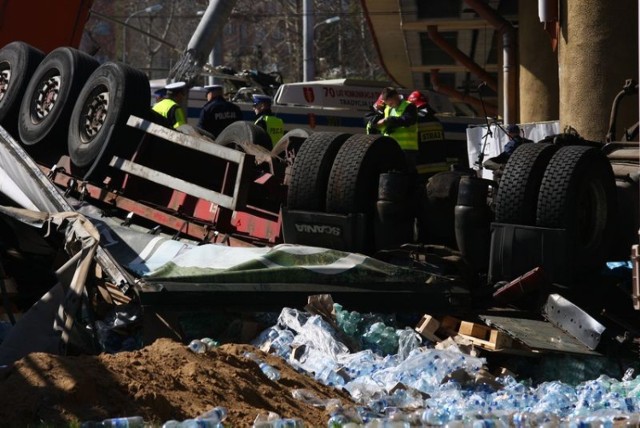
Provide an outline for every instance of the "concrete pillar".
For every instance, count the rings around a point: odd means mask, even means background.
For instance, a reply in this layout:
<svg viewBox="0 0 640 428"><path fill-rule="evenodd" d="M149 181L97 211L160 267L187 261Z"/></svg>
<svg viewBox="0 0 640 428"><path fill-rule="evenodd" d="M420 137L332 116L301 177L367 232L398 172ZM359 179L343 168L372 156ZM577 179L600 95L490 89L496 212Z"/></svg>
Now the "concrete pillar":
<svg viewBox="0 0 640 428"><path fill-rule="evenodd" d="M556 53L552 51L550 36L544 29L538 18L538 0L519 0L519 29L518 33L519 39L519 54L520 66L519 70L520 118L522 123L531 122L557 120L559 116L558 60Z"/></svg>
<svg viewBox="0 0 640 428"><path fill-rule="evenodd" d="M568 125L572 126L585 138L596 141L603 141L607 130L611 104L615 96L621 89L625 79L638 77L638 44L637 0L561 0L560 7L561 32L559 46L560 119L562 129ZM636 100L621 103L619 118L619 130L629 126L637 121L638 115Z"/></svg>

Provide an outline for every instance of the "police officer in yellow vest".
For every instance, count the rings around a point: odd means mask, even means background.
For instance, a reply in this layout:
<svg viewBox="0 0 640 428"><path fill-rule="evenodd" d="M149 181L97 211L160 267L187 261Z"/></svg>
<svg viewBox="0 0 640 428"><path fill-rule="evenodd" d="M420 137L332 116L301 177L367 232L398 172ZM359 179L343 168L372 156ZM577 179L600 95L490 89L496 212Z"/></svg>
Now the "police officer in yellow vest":
<svg viewBox="0 0 640 428"><path fill-rule="evenodd" d="M181 105L185 101L188 92L188 88L185 82L174 82L166 86L166 97L154 105L152 109L167 119L167 125L175 129L187 123L185 113Z"/></svg>
<svg viewBox="0 0 640 428"><path fill-rule="evenodd" d="M415 170L418 151L418 137L417 114L416 106L401 98L400 94L394 88L388 87L383 89L381 96L384 100L386 106L384 112L384 118L377 121L377 127L384 130L383 134L394 138L398 143L404 152L410 170Z"/></svg>
<svg viewBox="0 0 640 428"><path fill-rule="evenodd" d="M257 118L255 122L255 125L262 127L268 134L274 146L284 135L284 122L273 114L271 110L272 100L269 96L258 94L253 94L253 108Z"/></svg>

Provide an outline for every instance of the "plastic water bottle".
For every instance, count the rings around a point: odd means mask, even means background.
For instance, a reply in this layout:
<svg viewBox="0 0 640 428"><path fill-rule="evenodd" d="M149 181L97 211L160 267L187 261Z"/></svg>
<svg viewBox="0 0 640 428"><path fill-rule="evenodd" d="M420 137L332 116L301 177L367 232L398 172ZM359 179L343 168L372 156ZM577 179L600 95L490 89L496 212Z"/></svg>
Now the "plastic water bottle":
<svg viewBox="0 0 640 428"><path fill-rule="evenodd" d="M280 380L281 374L280 376L280 371L265 362L259 362L259 367L264 374L272 381L276 382Z"/></svg>
<svg viewBox="0 0 640 428"><path fill-rule="evenodd" d="M205 353L207 349L207 345L200 340L198 339L194 339L189 343L188 348L195 353Z"/></svg>
<svg viewBox="0 0 640 428"><path fill-rule="evenodd" d="M139 416L133 416L129 417L112 418L103 420L102 423L104 427L113 428L144 428L144 421L143 417Z"/></svg>
<svg viewBox="0 0 640 428"><path fill-rule="evenodd" d="M80 428L103 428L104 426L102 422L98 421L85 421L81 423Z"/></svg>
<svg viewBox="0 0 640 428"><path fill-rule="evenodd" d="M275 421L280 419L280 417L277 413L271 412L267 412L269 413L264 413L258 414L253 424L253 428L272 428Z"/></svg>
<svg viewBox="0 0 640 428"><path fill-rule="evenodd" d="M628 368L625 372L623 378L622 376L622 381L624 382L628 382L632 380L633 380L634 370L633 368Z"/></svg>
<svg viewBox="0 0 640 428"><path fill-rule="evenodd" d="M263 361L254 353L250 352L244 352L244 357L248 358L257 363L262 372L271 380L275 382L280 379L280 373L277 369Z"/></svg>
<svg viewBox="0 0 640 428"><path fill-rule="evenodd" d="M304 428L304 422L301 420L297 418L287 418L285 419L278 419L272 422L272 427L275 428Z"/></svg>
<svg viewBox="0 0 640 428"><path fill-rule="evenodd" d="M351 422L349 418L346 416L342 414L338 413L331 416L328 422L328 428L341 428L345 426Z"/></svg>
<svg viewBox="0 0 640 428"><path fill-rule="evenodd" d="M220 407L218 406L204 413L197 417L197 419L201 419L214 420L217 422L221 422L225 420L228 414L228 410L224 407Z"/></svg>
<svg viewBox="0 0 640 428"><path fill-rule="evenodd" d="M305 389L293 389L292 392L292 397L297 400L298 400L315 407L325 407L327 401L320 398L315 392Z"/></svg>
<svg viewBox="0 0 640 428"><path fill-rule="evenodd" d="M205 344L206 348L207 351L211 351L211 350L220 346L219 342L207 337L203 338L199 340L204 344Z"/></svg>
<svg viewBox="0 0 640 428"><path fill-rule="evenodd" d="M171 428L218 428L224 426L219 422L214 420L208 419L187 419Z"/></svg>

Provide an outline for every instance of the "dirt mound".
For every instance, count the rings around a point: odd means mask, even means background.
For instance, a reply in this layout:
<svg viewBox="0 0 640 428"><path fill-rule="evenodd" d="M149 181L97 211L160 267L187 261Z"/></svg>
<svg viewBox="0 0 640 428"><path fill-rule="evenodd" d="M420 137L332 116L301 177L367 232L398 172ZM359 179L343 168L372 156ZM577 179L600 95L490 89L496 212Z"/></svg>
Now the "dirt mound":
<svg viewBox="0 0 640 428"><path fill-rule="evenodd" d="M159 423L172 419L180 420L194 417L216 406L225 406L229 409L228 423L233 426L250 426L258 413L271 410L285 417L299 417L311 426L324 426L328 418L324 411L296 400L290 395L293 389L302 388L314 391L320 398L339 398L345 403L349 401L346 395L316 382L312 379L295 371L279 358L266 355L248 345L224 345L205 354L194 354L185 345L166 339L161 339L138 351L118 353L114 355L64 357L38 353L31 354L0 372L0 394L2 401L0 420L23 426L44 422L56 425L77 421L100 420L110 417L141 415L147 421ZM253 351L282 372L280 382L272 382L263 374L254 362L242 356L245 351Z"/></svg>

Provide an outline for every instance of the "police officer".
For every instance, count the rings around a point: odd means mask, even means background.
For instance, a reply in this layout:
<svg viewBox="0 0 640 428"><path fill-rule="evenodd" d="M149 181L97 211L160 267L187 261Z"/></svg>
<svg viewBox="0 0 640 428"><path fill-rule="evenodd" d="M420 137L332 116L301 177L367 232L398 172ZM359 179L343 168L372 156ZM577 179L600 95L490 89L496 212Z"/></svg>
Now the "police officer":
<svg viewBox="0 0 640 428"><path fill-rule="evenodd" d="M207 93L207 102L203 107L201 111L199 120L198 127L212 134L215 139L222 131L222 130L232 123L242 119L242 112L238 106L226 100L223 95L223 87L219 85L204 86Z"/></svg>
<svg viewBox="0 0 640 428"><path fill-rule="evenodd" d="M401 98L396 89L389 87L384 88L381 95L385 103L384 117L377 122L376 126L380 129L384 129L383 134L391 137L395 139L403 150L409 169L415 171L418 149L418 140L417 111L416 106Z"/></svg>
<svg viewBox="0 0 640 428"><path fill-rule="evenodd" d="M284 135L284 124L281 119L273 115L271 109L272 101L271 97L265 95L255 94L253 96L253 108L257 118L255 122L255 125L262 127L268 134L274 146Z"/></svg>
<svg viewBox="0 0 640 428"><path fill-rule="evenodd" d="M185 101L188 92L188 88L185 82L176 82L166 85L166 97L153 106L153 110L165 118L166 118L169 126L175 129L187 123L185 113L181 105Z"/></svg>

